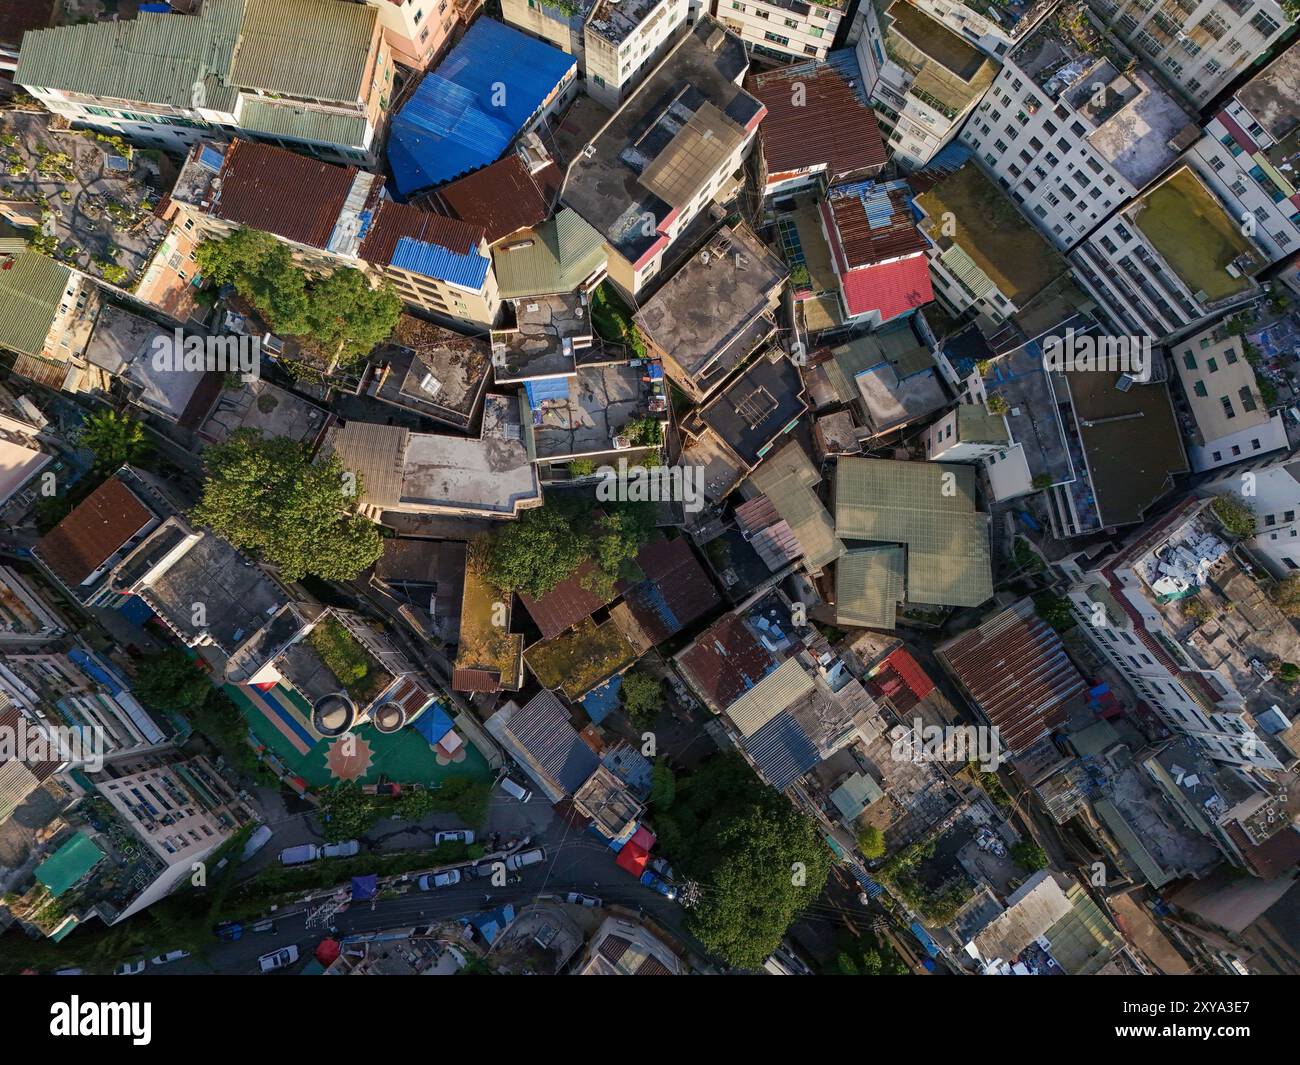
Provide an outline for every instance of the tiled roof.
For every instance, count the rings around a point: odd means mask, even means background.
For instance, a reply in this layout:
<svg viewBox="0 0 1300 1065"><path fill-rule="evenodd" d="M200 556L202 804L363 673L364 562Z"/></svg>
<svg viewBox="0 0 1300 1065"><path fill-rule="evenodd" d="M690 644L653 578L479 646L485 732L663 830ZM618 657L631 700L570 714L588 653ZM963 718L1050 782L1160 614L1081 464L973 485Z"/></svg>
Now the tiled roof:
<svg viewBox="0 0 1300 1065"><path fill-rule="evenodd" d="M746 88L769 108L760 130L767 171L772 175L825 165L832 180L862 170L883 167L887 156L873 110L856 93L840 70L825 64L802 64L749 77Z"/></svg>
<svg viewBox="0 0 1300 1065"><path fill-rule="evenodd" d="M583 583L595 570L595 564L589 561L584 563L570 576L541 597L535 597L523 592L519 592L520 599L538 627L544 639L551 639L589 616L596 610L613 599L616 593L611 589L610 596L598 596L587 589Z"/></svg>
<svg viewBox="0 0 1300 1065"><path fill-rule="evenodd" d="M485 229L490 244L519 230L539 225L547 219L564 175L552 161L533 174L518 153L513 152L497 162L441 188L436 196L456 218Z"/></svg>
<svg viewBox="0 0 1300 1065"><path fill-rule="evenodd" d="M108 479L37 543L32 552L71 589L75 589L125 544L130 537L142 529L155 516L117 476Z"/></svg>
<svg viewBox="0 0 1300 1065"><path fill-rule="evenodd" d="M627 593L626 602L641 629L657 644L679 632L718 606L722 599L684 537L654 540L639 552L636 561L647 578Z"/></svg>
<svg viewBox="0 0 1300 1065"><path fill-rule="evenodd" d="M452 690L472 693L479 692L489 693L501 691L500 674L496 670L481 668L457 668L453 670L452 681Z"/></svg>
<svg viewBox="0 0 1300 1065"><path fill-rule="evenodd" d="M356 167L339 167L273 146L237 139L227 151L221 173L221 187L210 211L215 217L260 230L309 247L324 248L328 243L358 171Z"/></svg>
<svg viewBox="0 0 1300 1065"><path fill-rule="evenodd" d="M928 259L923 253L908 258L882 264L862 267L842 276L842 285L849 312L853 316L879 311L881 324L932 301L934 297Z"/></svg>

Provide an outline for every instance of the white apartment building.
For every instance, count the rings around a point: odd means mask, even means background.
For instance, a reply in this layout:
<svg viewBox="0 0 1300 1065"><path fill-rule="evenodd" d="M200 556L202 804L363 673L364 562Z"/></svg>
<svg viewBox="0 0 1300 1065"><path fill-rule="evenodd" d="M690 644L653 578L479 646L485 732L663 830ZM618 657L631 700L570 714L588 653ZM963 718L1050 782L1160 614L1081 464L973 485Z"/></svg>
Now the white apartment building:
<svg viewBox="0 0 1300 1065"><path fill-rule="evenodd" d="M1152 63L1172 83L1199 107L1207 103L1278 41L1290 27L1290 21L1274 0L1087 0L1115 34Z"/></svg>
<svg viewBox="0 0 1300 1065"><path fill-rule="evenodd" d="M1294 44L1277 59L1243 86L1205 126L1205 135L1182 157L1229 207L1231 213L1252 231L1253 238L1273 264L1300 250L1300 179L1296 172L1300 118L1300 44Z"/></svg>
<svg viewBox="0 0 1300 1065"><path fill-rule="evenodd" d="M1245 716L1245 698L1222 673L1195 661L1167 625L1154 583L1165 579L1156 570L1157 554L1181 545L1197 546L1212 528L1199 516L1207 501L1190 499L1143 532L1133 542L1099 562L1092 562L1081 552L1056 564L1073 582L1067 594L1081 631L1156 713L1168 728L1195 741L1210 760L1232 766L1279 770L1281 764Z"/></svg>
<svg viewBox="0 0 1300 1065"><path fill-rule="evenodd" d="M139 145L182 153L203 138L246 136L327 158L375 166L385 117L393 90L393 59L374 7L337 0L206 0L199 15L146 12L131 20L63 26L25 34L13 79L51 111L79 127L88 127L124 137Z"/></svg>
<svg viewBox="0 0 1300 1065"><path fill-rule="evenodd" d="M1064 34L1053 21L1044 21L1005 57L1001 72L960 135L1009 194L1059 249L1068 249L1165 170L1197 133L1192 117L1149 73L1137 68L1121 73L1121 55L1105 40L1101 27L1092 24L1093 44L1089 50L1078 43L1083 31Z"/></svg>
<svg viewBox="0 0 1300 1065"><path fill-rule="evenodd" d="M1230 333L1222 321L1195 335L1187 337L1171 347L1170 356L1181 381L1185 411L1183 419L1189 460L1193 471L1199 473L1247 461L1289 446L1281 410L1270 413L1255 374L1245 355L1242 336Z"/></svg>
<svg viewBox="0 0 1300 1065"><path fill-rule="evenodd" d="M910 0L920 9L994 58L1000 58L1048 13L1052 10L1054 0L1047 0L1014 8L995 1L977 9L960 0Z"/></svg>
<svg viewBox="0 0 1300 1065"><path fill-rule="evenodd" d="M955 135L968 114L975 108L997 74L999 64L907 0L862 0L850 37L856 40L855 51L864 81L883 124L889 127L888 139L894 158L906 169L916 169L928 163Z"/></svg>
<svg viewBox="0 0 1300 1065"><path fill-rule="evenodd" d="M1255 298L1261 289L1254 277L1268 261L1253 237L1246 237L1238 220L1190 168L1182 165L1100 224L1087 239L1078 243L1068 255L1077 276L1115 322L1134 334L1161 340L1179 335L1226 310Z"/></svg>
<svg viewBox="0 0 1300 1065"><path fill-rule="evenodd" d="M539 38L576 57L589 95L608 108L616 108L629 96L680 35L679 28L688 24L689 0L580 0L569 9L549 5L540 0L502 0L502 18L506 23Z"/></svg>
<svg viewBox="0 0 1300 1065"><path fill-rule="evenodd" d="M823 59L832 46L847 5L846 0L822 0L816 3L808 3L803 0L712 0L714 13L727 27L741 36L749 50L755 54L784 62L793 59Z"/></svg>
<svg viewBox="0 0 1300 1065"><path fill-rule="evenodd" d="M1276 578L1284 578L1300 570L1300 463L1292 453L1258 460L1240 467L1200 486L1197 494L1208 497L1230 494L1252 509L1256 520L1256 534L1244 542L1249 550Z"/></svg>
<svg viewBox="0 0 1300 1065"><path fill-rule="evenodd" d="M990 413L983 402L962 402L925 430L921 438L928 461L982 466L988 477L995 501L1001 502L1036 491L1023 446L1011 437L1004 417Z"/></svg>

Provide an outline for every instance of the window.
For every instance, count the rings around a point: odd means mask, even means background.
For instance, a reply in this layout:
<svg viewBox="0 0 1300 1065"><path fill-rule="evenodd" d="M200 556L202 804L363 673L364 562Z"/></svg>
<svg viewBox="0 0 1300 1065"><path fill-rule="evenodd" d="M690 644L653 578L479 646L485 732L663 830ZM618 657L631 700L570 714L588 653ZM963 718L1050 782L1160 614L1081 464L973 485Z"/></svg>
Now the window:
<svg viewBox="0 0 1300 1065"><path fill-rule="evenodd" d="M1279 31L1279 24L1264 12L1258 12L1250 21L1250 25L1262 35L1266 37L1270 37Z"/></svg>
<svg viewBox="0 0 1300 1065"><path fill-rule="evenodd" d="M1086 131L1086 127L1081 122L1075 121L1070 124L1070 131L1076 136L1081 137L1085 135Z"/></svg>
<svg viewBox="0 0 1300 1065"><path fill-rule="evenodd" d="M424 13L422 9L416 8L413 17L413 23L418 26L422 19Z"/></svg>
<svg viewBox="0 0 1300 1065"><path fill-rule="evenodd" d="M789 38L784 36L778 35L769 31L764 34L765 39L783 46L789 46Z"/></svg>
<svg viewBox="0 0 1300 1065"><path fill-rule="evenodd" d="M1189 369L1195 370L1198 367L1194 355L1190 349L1184 351L1184 360L1185 366Z"/></svg>
<svg viewBox="0 0 1300 1065"><path fill-rule="evenodd" d="M796 28L797 30L799 24L797 20L787 18L784 19L784 23L787 28Z"/></svg>
<svg viewBox="0 0 1300 1065"><path fill-rule="evenodd" d="M1207 368L1210 373L1217 373L1219 368L1215 358L1212 357L1207 359Z"/></svg>
<svg viewBox="0 0 1300 1065"><path fill-rule="evenodd" d="M1200 397L1205 397L1208 395L1206 387L1203 381L1198 380L1194 383L1193 390L1195 394Z"/></svg>
<svg viewBox="0 0 1300 1065"><path fill-rule="evenodd" d="M1221 396L1221 402L1225 417L1232 420L1236 416L1230 396Z"/></svg>

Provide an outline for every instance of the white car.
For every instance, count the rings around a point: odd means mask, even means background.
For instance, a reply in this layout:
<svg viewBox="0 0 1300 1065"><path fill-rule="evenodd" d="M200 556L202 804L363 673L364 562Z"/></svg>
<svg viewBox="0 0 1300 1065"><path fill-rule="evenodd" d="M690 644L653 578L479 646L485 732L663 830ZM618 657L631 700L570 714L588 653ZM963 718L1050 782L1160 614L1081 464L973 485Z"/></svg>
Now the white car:
<svg viewBox="0 0 1300 1065"><path fill-rule="evenodd" d="M439 846L444 843L453 842L460 842L468 845L474 843L475 835L472 830L458 830L456 831L443 831L437 832L434 836L434 845Z"/></svg>
<svg viewBox="0 0 1300 1065"><path fill-rule="evenodd" d="M296 944L288 946L265 954L258 958L260 971L264 973L285 967L298 960L299 954Z"/></svg>
<svg viewBox="0 0 1300 1065"><path fill-rule="evenodd" d="M420 876L417 881L417 887L422 891L428 891L436 888L454 885L461 882L462 877L460 870L452 869L437 874Z"/></svg>
<svg viewBox="0 0 1300 1065"><path fill-rule="evenodd" d="M124 962L115 969L113 975L137 975L143 973L147 963L143 958L138 960L129 962Z"/></svg>
<svg viewBox="0 0 1300 1065"><path fill-rule="evenodd" d="M190 952L182 950L173 950L149 959L151 964L156 965L162 965L186 958L190 956Z"/></svg>
<svg viewBox="0 0 1300 1065"><path fill-rule="evenodd" d="M253 857L272 837L272 831L267 825L261 825L248 838L242 852L240 861L246 861Z"/></svg>
<svg viewBox="0 0 1300 1065"><path fill-rule="evenodd" d="M577 905L586 908L595 908L602 905L602 900L597 897L581 893L571 892L565 896L565 901L570 904Z"/></svg>
<svg viewBox="0 0 1300 1065"><path fill-rule="evenodd" d="M320 854L321 858L353 857L359 854L361 847L358 840L349 840L325 845L320 848Z"/></svg>

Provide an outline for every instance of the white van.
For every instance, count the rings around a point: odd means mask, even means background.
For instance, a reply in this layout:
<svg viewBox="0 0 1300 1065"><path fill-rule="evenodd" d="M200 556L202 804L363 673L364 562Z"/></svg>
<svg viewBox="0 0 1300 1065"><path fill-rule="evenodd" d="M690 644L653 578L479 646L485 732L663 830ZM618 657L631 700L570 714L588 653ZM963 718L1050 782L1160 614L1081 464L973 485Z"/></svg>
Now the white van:
<svg viewBox="0 0 1300 1065"><path fill-rule="evenodd" d="M545 851L541 848L534 849L511 855L506 858L506 865L509 870L516 871L529 866L543 862L545 858Z"/></svg>
<svg viewBox="0 0 1300 1065"><path fill-rule="evenodd" d="M286 866L291 866L315 861L320 857L321 849L317 844L303 844L284 849L280 855L280 863Z"/></svg>
<svg viewBox="0 0 1300 1065"><path fill-rule="evenodd" d="M509 795L523 803L530 801L532 794L531 790L524 788L508 776L503 776L499 783L499 787Z"/></svg>

